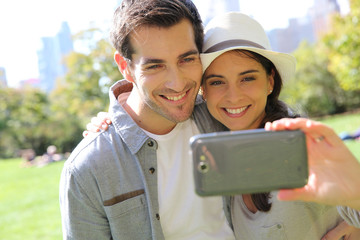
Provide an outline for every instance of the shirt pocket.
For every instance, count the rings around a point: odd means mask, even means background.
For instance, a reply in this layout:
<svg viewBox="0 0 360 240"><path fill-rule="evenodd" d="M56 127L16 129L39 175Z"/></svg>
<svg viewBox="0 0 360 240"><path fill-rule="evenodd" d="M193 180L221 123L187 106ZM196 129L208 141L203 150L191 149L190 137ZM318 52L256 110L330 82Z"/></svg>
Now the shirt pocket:
<svg viewBox="0 0 360 240"><path fill-rule="evenodd" d="M282 223L276 223L270 226L263 226L261 230L260 237L260 239L266 239L287 240L287 239L284 227Z"/></svg>
<svg viewBox="0 0 360 240"><path fill-rule="evenodd" d="M107 215L111 231L111 234L114 240L119 239L123 240L128 239L151 239L151 227L149 214L146 199L144 194L136 196L109 206L104 206L106 214Z"/></svg>

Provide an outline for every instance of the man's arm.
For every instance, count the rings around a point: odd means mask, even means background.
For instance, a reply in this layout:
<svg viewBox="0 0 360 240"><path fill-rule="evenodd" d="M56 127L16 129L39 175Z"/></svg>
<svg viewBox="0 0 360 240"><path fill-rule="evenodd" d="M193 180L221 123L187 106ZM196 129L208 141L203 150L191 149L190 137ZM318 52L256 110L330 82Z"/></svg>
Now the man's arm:
<svg viewBox="0 0 360 240"><path fill-rule="evenodd" d="M81 179L77 179L73 173L69 169L68 165L66 164L61 175L60 186L60 205L62 221L63 239L72 240L88 240L95 239L93 240L110 239L111 237L110 228L104 213L101 209L99 204L97 207L92 196L87 192L86 187L82 183ZM89 181L87 184L91 184Z"/></svg>

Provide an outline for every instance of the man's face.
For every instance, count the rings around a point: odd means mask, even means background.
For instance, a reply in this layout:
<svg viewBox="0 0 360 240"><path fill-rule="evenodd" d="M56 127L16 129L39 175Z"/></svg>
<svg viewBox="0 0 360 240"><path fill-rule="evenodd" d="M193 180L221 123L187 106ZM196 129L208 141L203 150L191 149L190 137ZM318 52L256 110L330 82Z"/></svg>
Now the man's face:
<svg viewBox="0 0 360 240"><path fill-rule="evenodd" d="M184 121L188 119L193 111L195 99L199 89L202 73L202 67L195 41L193 30L192 26L188 20L184 20L179 23L169 28L162 28L151 26L146 26L140 27L130 35L130 42L134 50L131 63L130 70L134 83L135 98L137 103L129 103L133 111L145 121L152 121L156 124L169 124L175 125L175 123Z"/></svg>

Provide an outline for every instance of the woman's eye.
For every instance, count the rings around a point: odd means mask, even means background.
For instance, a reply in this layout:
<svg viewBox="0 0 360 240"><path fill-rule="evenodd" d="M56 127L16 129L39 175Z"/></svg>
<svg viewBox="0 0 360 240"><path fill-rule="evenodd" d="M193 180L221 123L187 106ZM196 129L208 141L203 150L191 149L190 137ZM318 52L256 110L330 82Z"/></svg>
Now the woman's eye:
<svg viewBox="0 0 360 240"><path fill-rule="evenodd" d="M222 82L218 80L214 80L216 81L212 81L208 84L211 85L213 86L214 85L220 85Z"/></svg>
<svg viewBox="0 0 360 240"><path fill-rule="evenodd" d="M245 81L246 82L255 80L255 78L253 77L245 77L245 79L244 77L242 81Z"/></svg>

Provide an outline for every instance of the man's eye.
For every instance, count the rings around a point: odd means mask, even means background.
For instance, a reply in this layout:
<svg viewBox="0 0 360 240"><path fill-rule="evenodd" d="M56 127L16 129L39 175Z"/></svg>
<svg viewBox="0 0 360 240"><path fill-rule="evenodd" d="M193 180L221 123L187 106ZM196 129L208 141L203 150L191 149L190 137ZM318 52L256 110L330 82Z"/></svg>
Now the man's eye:
<svg viewBox="0 0 360 240"><path fill-rule="evenodd" d="M186 58L185 57L184 62L190 62L194 61L194 58Z"/></svg>
<svg viewBox="0 0 360 240"><path fill-rule="evenodd" d="M188 57L183 59L179 62L182 63L191 63L195 62L196 58L194 57Z"/></svg>
<svg viewBox="0 0 360 240"><path fill-rule="evenodd" d="M161 67L161 65L152 65L148 66L144 69L148 70L152 70L157 69Z"/></svg>

